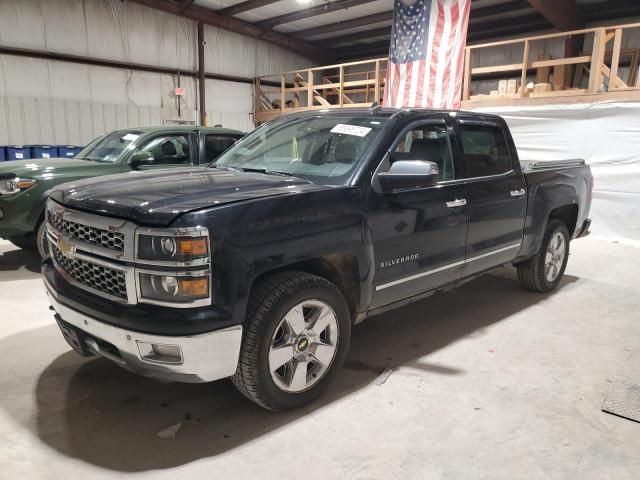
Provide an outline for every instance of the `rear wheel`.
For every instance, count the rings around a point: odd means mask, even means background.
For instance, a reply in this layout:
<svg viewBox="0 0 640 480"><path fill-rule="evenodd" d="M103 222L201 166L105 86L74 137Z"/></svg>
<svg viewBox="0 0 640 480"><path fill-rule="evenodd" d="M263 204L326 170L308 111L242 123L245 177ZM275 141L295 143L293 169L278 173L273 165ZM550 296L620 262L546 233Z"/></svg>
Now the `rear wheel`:
<svg viewBox="0 0 640 480"><path fill-rule="evenodd" d="M284 272L271 276L257 285L252 293L247 312L247 319L237 372L232 380L236 387L251 400L269 410L284 410L299 407L316 399L324 392L343 363L349 346L351 321L347 305L340 291L334 285L320 277L300 272Z"/></svg>
<svg viewBox="0 0 640 480"><path fill-rule="evenodd" d="M517 265L518 278L523 286L528 289L540 292L547 292L556 288L560 282L565 270L569 255L569 247L570 237L566 225L558 219L551 219L548 224L539 250L534 257L527 261Z"/></svg>

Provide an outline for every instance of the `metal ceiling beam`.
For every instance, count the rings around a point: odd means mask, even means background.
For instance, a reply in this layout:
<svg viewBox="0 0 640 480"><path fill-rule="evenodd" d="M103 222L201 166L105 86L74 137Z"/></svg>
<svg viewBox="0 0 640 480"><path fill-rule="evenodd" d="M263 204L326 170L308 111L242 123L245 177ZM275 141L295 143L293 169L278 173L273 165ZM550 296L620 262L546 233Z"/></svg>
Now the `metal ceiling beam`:
<svg viewBox="0 0 640 480"><path fill-rule="evenodd" d="M243 12L255 9L269 5L280 1L282 0L250 0L225 8L216 11L216 13L223 15L230 16L236 15Z"/></svg>
<svg viewBox="0 0 640 480"><path fill-rule="evenodd" d="M565 31L577 29L583 27L585 23L582 13L576 4L574 0L528 0L528 3L547 19L557 30Z"/></svg>
<svg viewBox="0 0 640 480"><path fill-rule="evenodd" d="M391 31L391 27L389 26L360 32L333 37L317 41L318 44L329 47L344 43L348 43L380 36L390 36Z"/></svg>
<svg viewBox="0 0 640 480"><path fill-rule="evenodd" d="M609 1L602 3L587 4L582 7L584 14L588 21L597 21L618 19L620 18L636 16L640 16L640 3L636 0L609 0Z"/></svg>
<svg viewBox="0 0 640 480"><path fill-rule="evenodd" d="M471 20L482 19L522 10L525 11L533 11L527 0L515 0L507 3L473 9L470 14ZM329 47L333 45L357 41L380 36L389 36L392 28L388 26L360 32L332 37L316 41L317 44ZM519 21L520 17L510 17L511 20ZM473 22L478 24L483 22Z"/></svg>
<svg viewBox="0 0 640 480"><path fill-rule="evenodd" d="M303 30L293 32L292 35L297 38L307 38L312 36L344 30L393 20L392 19L393 12L389 11L344 21Z"/></svg>
<svg viewBox="0 0 640 480"><path fill-rule="evenodd" d="M193 4L183 11L184 4L168 0L128 0L130 1L172 14L181 16L216 27L242 34L254 38L266 41L296 52L320 63L330 62L334 60L334 55L326 49L316 46L299 39L295 39L281 33L277 32L230 17L224 16L211 10Z"/></svg>
<svg viewBox="0 0 640 480"><path fill-rule="evenodd" d="M502 36L523 34L542 30L550 28L550 24L543 16L536 12L515 18L508 22L501 20L495 20L475 25L470 25L467 40L468 42L488 39ZM367 43L362 43L355 45L342 47L335 49L336 54L339 60L362 58L377 55L384 55L388 52L389 44L389 40ZM360 32L340 37L336 37L324 40L321 42L327 42L349 37L351 41L368 38L365 34L372 33L375 31L376 35L390 32L390 27L383 29L378 29L368 32Z"/></svg>
<svg viewBox="0 0 640 480"><path fill-rule="evenodd" d="M273 28L274 26L292 22L349 8L369 3L375 0L336 0L330 3L325 3L301 10L266 19L256 23L258 25L268 28Z"/></svg>
<svg viewBox="0 0 640 480"><path fill-rule="evenodd" d="M470 15L470 21L481 19L488 17L502 15L511 13L515 11L531 9L532 8L530 4L527 0L515 0L500 4L492 5L487 7L471 8Z"/></svg>

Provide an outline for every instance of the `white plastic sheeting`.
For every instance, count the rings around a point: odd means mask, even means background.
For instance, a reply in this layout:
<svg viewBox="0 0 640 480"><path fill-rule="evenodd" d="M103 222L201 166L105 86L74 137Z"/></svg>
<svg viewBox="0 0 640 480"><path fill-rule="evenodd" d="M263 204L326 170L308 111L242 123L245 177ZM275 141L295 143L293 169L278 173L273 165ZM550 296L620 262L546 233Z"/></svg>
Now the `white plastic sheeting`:
<svg viewBox="0 0 640 480"><path fill-rule="evenodd" d="M624 103L603 102L594 104L553 105L540 107L499 107L481 109L481 111L499 114L504 117L511 129L520 157L525 160L536 160L545 161L561 159L582 158L591 166L595 181L591 214L593 221L591 230L596 237L640 245L640 103Z"/></svg>
<svg viewBox="0 0 640 480"><path fill-rule="evenodd" d="M0 55L0 145L34 143L84 144L107 129L160 123L178 119L177 111L178 99L174 94L177 76L4 55ZM193 71L197 69L196 22L133 3L114 0L0 0L0 45L78 55L123 62L137 63ZM205 63L207 72L250 77L310 66L311 62L300 55L268 43L205 25ZM208 123L246 130L253 128L252 115L252 85L226 81L206 80ZM195 79L182 76L181 83L187 93L181 100L181 119L195 121L197 117L197 85Z"/></svg>

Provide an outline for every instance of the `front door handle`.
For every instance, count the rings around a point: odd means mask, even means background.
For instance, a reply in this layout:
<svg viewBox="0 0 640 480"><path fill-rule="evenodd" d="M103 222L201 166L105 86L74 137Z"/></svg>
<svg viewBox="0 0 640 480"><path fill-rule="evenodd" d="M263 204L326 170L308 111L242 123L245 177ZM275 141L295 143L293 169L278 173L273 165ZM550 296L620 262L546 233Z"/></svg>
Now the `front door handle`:
<svg viewBox="0 0 640 480"><path fill-rule="evenodd" d="M452 208L456 207L465 206L467 203L466 199L454 199L456 200L446 202L447 207Z"/></svg>
<svg viewBox="0 0 640 480"><path fill-rule="evenodd" d="M520 188L522 189L512 190L510 193L511 197L517 197L525 195L526 192L524 188Z"/></svg>

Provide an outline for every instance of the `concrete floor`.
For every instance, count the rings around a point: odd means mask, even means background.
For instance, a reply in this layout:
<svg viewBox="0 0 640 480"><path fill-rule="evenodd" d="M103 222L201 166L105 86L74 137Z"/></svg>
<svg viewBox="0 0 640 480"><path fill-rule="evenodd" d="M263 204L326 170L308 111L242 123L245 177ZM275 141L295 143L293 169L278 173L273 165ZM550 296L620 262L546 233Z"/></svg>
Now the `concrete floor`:
<svg viewBox="0 0 640 480"><path fill-rule="evenodd" d="M507 270L484 276L456 290L373 319L355 328L350 357L336 384L319 404L287 414L268 413L247 402L227 380L205 385L167 384L135 376L101 359L85 360L70 351L59 333L46 303L35 257L0 241L0 479L59 478L186 478L424 479L640 479L640 425L599 411L611 381L640 340L640 248L586 239L575 241L562 289L548 296L522 291ZM159 439L157 432L183 421L175 439ZM380 374L390 363L399 368L380 386Z"/></svg>

